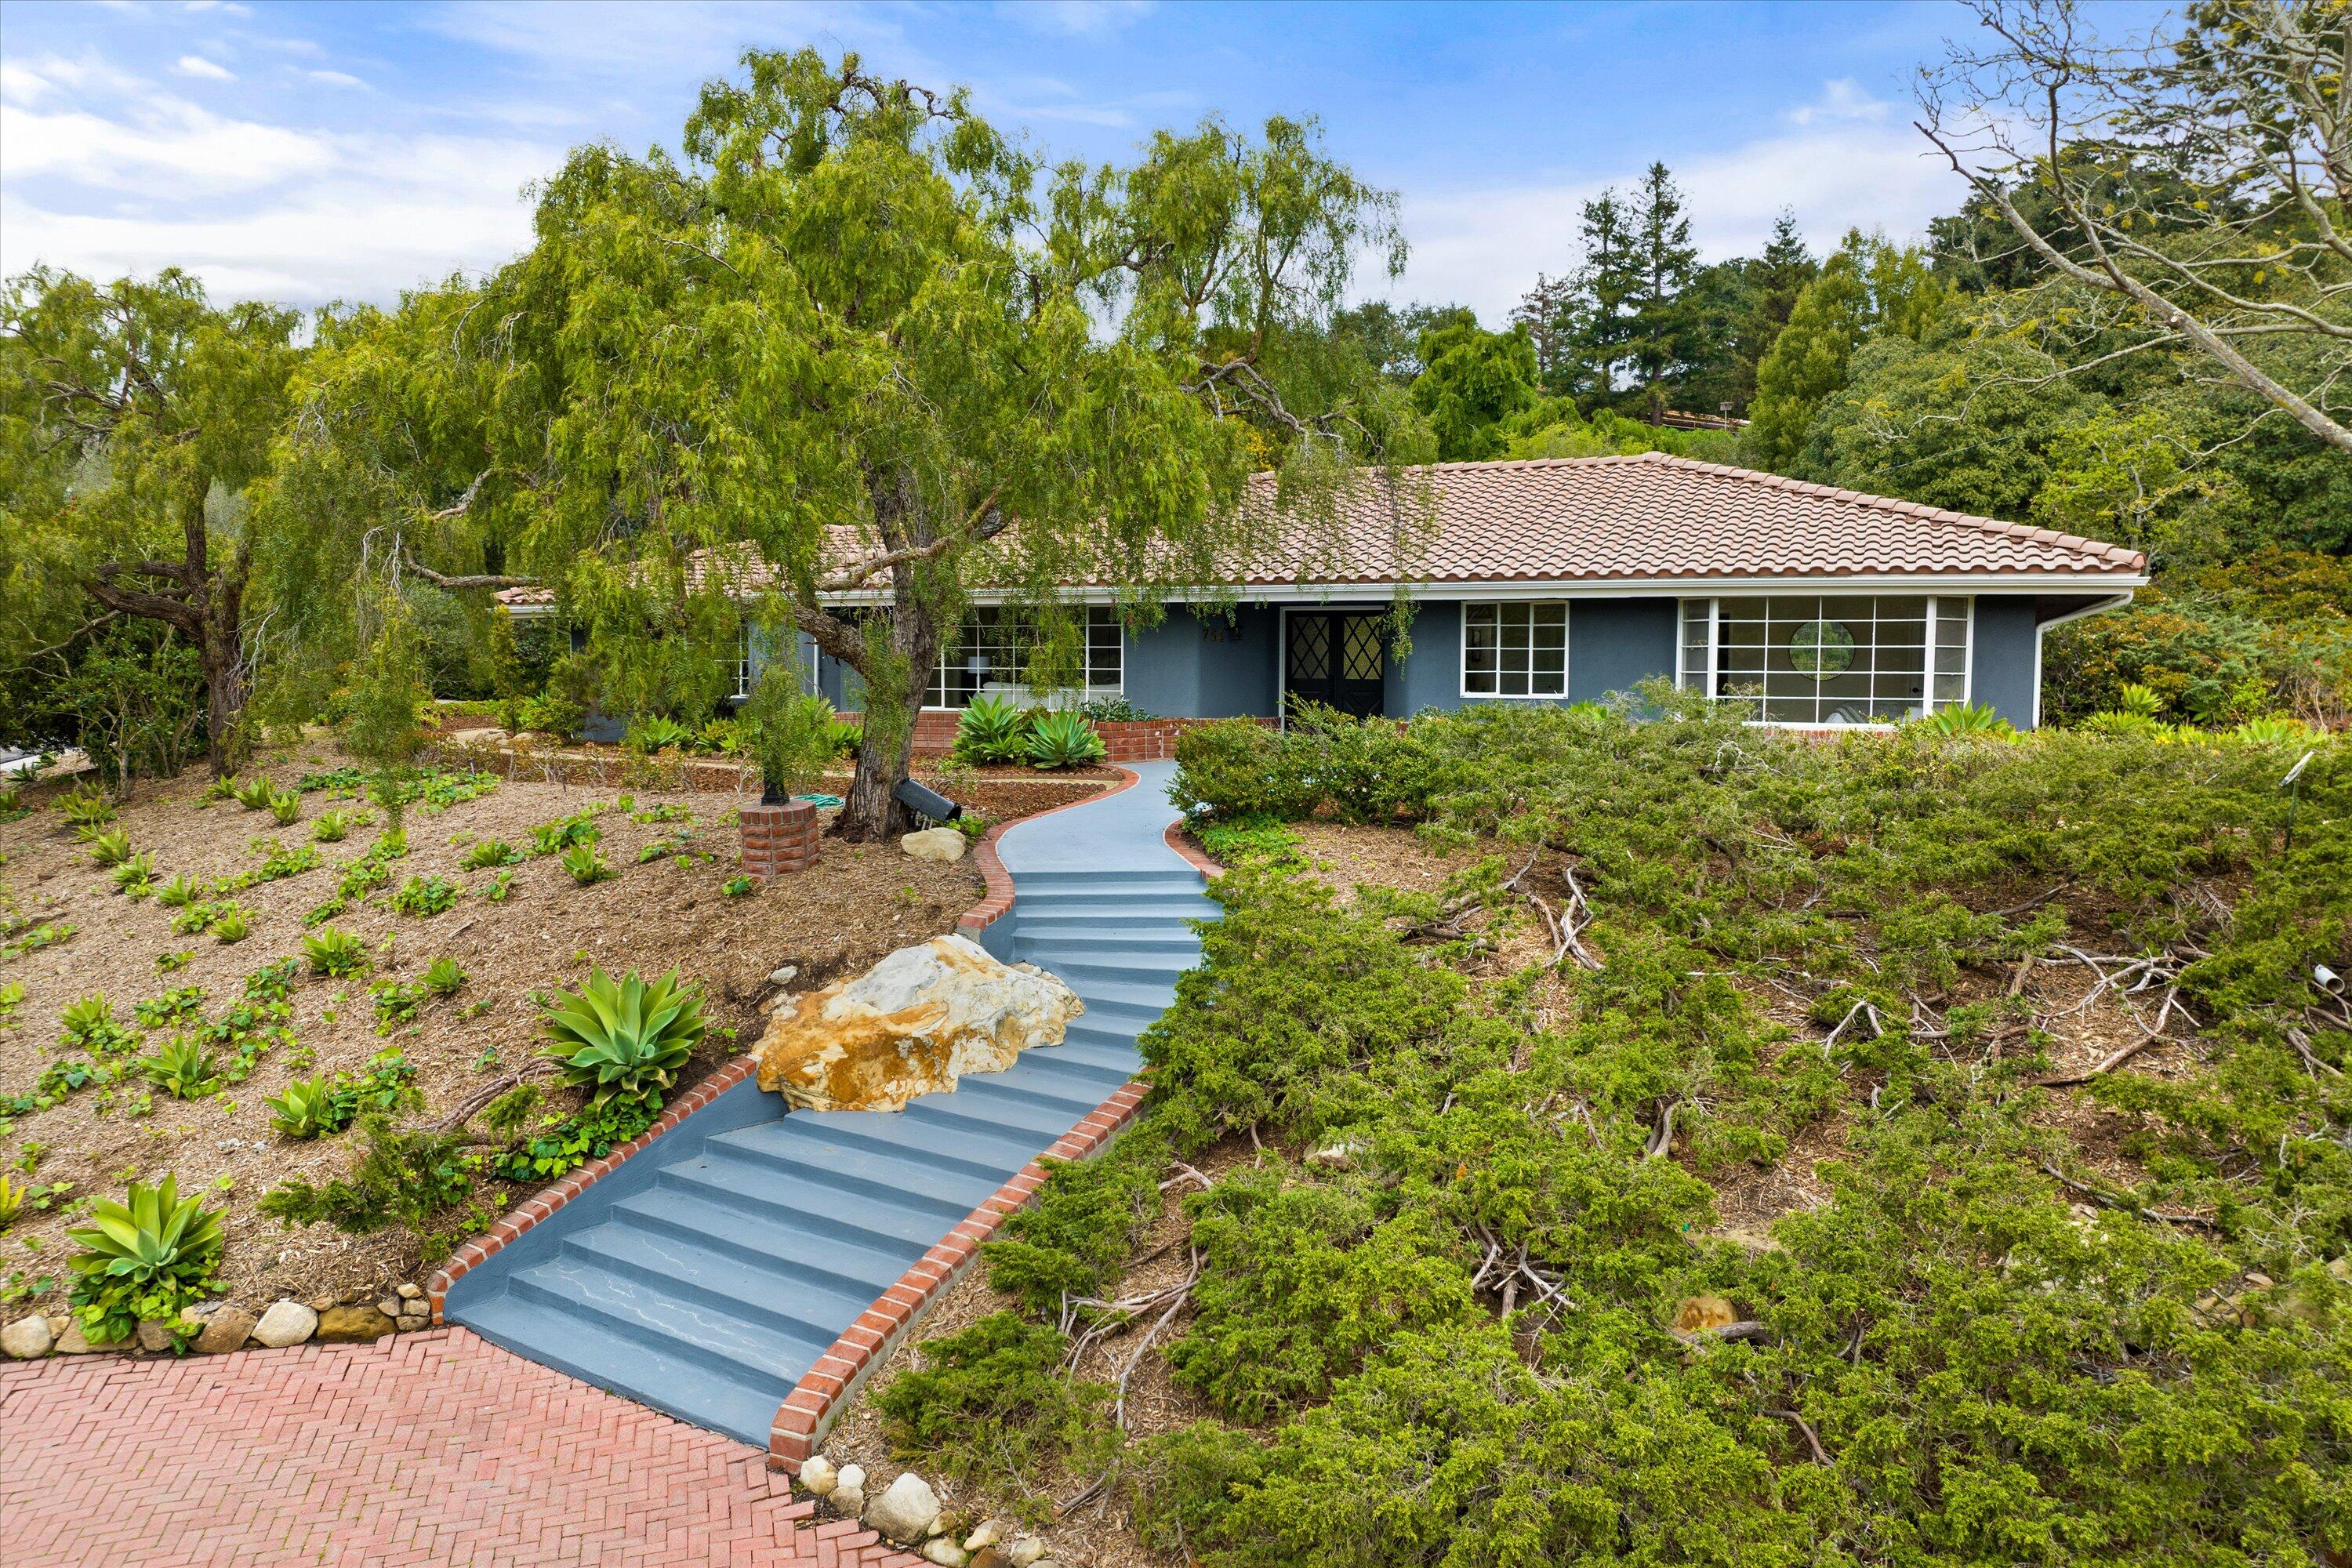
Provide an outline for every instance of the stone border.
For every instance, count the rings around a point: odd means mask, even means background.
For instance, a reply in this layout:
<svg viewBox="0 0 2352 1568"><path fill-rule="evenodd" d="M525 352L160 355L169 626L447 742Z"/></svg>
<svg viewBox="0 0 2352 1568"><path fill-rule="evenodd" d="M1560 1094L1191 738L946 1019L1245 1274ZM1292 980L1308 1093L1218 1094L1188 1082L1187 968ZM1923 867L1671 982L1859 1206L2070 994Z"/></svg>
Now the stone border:
<svg viewBox="0 0 2352 1568"><path fill-rule="evenodd" d="M1081 798L1024 817L1001 821L994 825L971 849L974 862L984 877L986 888L982 900L959 918L956 931L969 935L986 930L1013 907L1016 892L1012 876L1003 865L996 843L1008 829L1081 805L1109 798L1140 783L1140 775L1131 769L1112 764L1121 775L1119 782Z"/></svg>
<svg viewBox="0 0 2352 1568"><path fill-rule="evenodd" d="M461 1247L424 1284L433 1324L443 1325L446 1293L457 1280L558 1211L583 1192L726 1091L752 1076L757 1058L748 1054L731 1059L668 1105L646 1131L600 1158L585 1163L517 1206L483 1234Z"/></svg>
<svg viewBox="0 0 2352 1568"><path fill-rule="evenodd" d="M1181 817L1163 829L1163 840L1171 849L1183 858L1201 873L1205 880L1213 880L1222 876L1224 868L1212 858L1191 838L1187 819Z"/></svg>
<svg viewBox="0 0 2352 1568"><path fill-rule="evenodd" d="M1100 1151L1132 1118L1150 1089L1141 1079L1133 1079L1120 1088L985 1200L907 1270L820 1356L783 1402L772 1426L769 1468L796 1476L848 1402L952 1283L969 1268L1005 1217L1026 1205L1047 1178L1044 1160L1077 1161Z"/></svg>

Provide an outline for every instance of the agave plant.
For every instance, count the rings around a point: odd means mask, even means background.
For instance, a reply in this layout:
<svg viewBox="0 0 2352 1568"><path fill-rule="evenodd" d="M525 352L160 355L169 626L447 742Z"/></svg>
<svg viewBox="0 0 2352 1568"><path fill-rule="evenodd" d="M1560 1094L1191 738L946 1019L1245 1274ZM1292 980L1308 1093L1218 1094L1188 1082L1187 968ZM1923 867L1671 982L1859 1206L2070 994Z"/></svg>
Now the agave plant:
<svg viewBox="0 0 2352 1568"><path fill-rule="evenodd" d="M221 944L232 944L245 940L250 930L248 912L239 905L230 903L220 907L207 927L208 931Z"/></svg>
<svg viewBox="0 0 2352 1568"><path fill-rule="evenodd" d="M205 885L186 873L181 873L161 886L155 892L156 902L165 907L176 909L185 908L198 901L204 894Z"/></svg>
<svg viewBox="0 0 2352 1568"><path fill-rule="evenodd" d="M2121 710L2095 712L2082 721L2082 728L2087 731L2114 738L2163 739L2171 733L2170 728L2158 720L2147 714Z"/></svg>
<svg viewBox="0 0 2352 1568"><path fill-rule="evenodd" d="M60 815L66 823L79 828L94 828L113 821L116 809L95 786L85 784L60 797L58 804Z"/></svg>
<svg viewBox="0 0 2352 1568"><path fill-rule="evenodd" d="M272 783L265 776L258 776L252 780L235 784L231 793L240 805L248 810L259 810L268 808L278 792Z"/></svg>
<svg viewBox="0 0 2352 1568"><path fill-rule="evenodd" d="M300 795L293 792L273 792L265 805L279 825L290 825L299 818L302 803Z"/></svg>
<svg viewBox="0 0 2352 1568"><path fill-rule="evenodd" d="M427 875L408 877L391 899L392 907L400 913L419 916L431 916L445 912L455 905L458 890L456 884L443 878Z"/></svg>
<svg viewBox="0 0 2352 1568"><path fill-rule="evenodd" d="M624 739L624 744L634 750L648 753L688 745L694 739L693 733L677 721L665 717L640 717L630 727Z"/></svg>
<svg viewBox="0 0 2352 1568"><path fill-rule="evenodd" d="M1916 722L1914 728L1925 733L1945 736L2014 738L2016 732L2014 727L1988 704L1942 707Z"/></svg>
<svg viewBox="0 0 2352 1568"><path fill-rule="evenodd" d="M131 858L131 850L128 834L120 828L110 828L93 834L88 838L86 853L92 863L101 868L110 868L121 865Z"/></svg>
<svg viewBox="0 0 2352 1568"><path fill-rule="evenodd" d="M176 1311L182 1298L208 1287L224 1244L219 1213L202 1209L199 1197L179 1198L175 1176L168 1173L154 1186L132 1182L124 1201L100 1199L91 1209L92 1225L67 1233L84 1249L68 1262L79 1279L72 1297L83 1310L85 1330L94 1338L111 1341L127 1335L149 1306L161 1308L152 1315L166 1318Z"/></svg>
<svg viewBox="0 0 2352 1568"><path fill-rule="evenodd" d="M561 993L549 1004L542 1023L551 1041L544 1053L558 1062L568 1083L590 1090L593 1105L616 1098L656 1100L671 1087L677 1073L707 1032L698 992L680 982L675 970L656 981L646 983L635 969L616 982L599 966L578 991Z"/></svg>
<svg viewBox="0 0 2352 1568"><path fill-rule="evenodd" d="M340 842L346 838L352 827L357 825L357 815L336 807L324 812L314 821L311 837L315 843L330 843Z"/></svg>
<svg viewBox="0 0 2352 1568"><path fill-rule="evenodd" d="M1028 742L1026 758L1039 769L1054 769L1090 765L1103 758L1107 747L1092 725L1083 715L1067 711L1045 714L1035 721Z"/></svg>
<svg viewBox="0 0 2352 1568"><path fill-rule="evenodd" d="M467 973L455 958L443 956L434 960L422 973L422 984L435 994L445 997L452 994L463 985L467 977Z"/></svg>
<svg viewBox="0 0 2352 1568"><path fill-rule="evenodd" d="M2264 746L2283 746L2306 743L2314 738L2313 731L2300 721L2283 715L2265 715L2242 722L2232 733L2234 739L2246 744Z"/></svg>
<svg viewBox="0 0 2352 1568"><path fill-rule="evenodd" d="M525 858L503 841L487 838L468 847L460 862L462 868L470 870L518 864Z"/></svg>
<svg viewBox="0 0 2352 1568"><path fill-rule="evenodd" d="M0 1230L14 1223L21 1214L27 1195L26 1184L15 1181L5 1173L0 1173Z"/></svg>
<svg viewBox="0 0 2352 1568"><path fill-rule="evenodd" d="M60 1044L67 1048L79 1048L96 1052L112 1048L125 1040L127 1032L115 1017L110 999L101 991L81 998L67 1005L60 1015L61 1033Z"/></svg>
<svg viewBox="0 0 2352 1568"><path fill-rule="evenodd" d="M358 936L332 927L325 927L303 938L304 954L313 973L323 976L342 977L359 973L366 968L369 961L365 943Z"/></svg>
<svg viewBox="0 0 2352 1568"><path fill-rule="evenodd" d="M274 1129L282 1134L298 1139L311 1139L341 1131L349 1116L330 1081L323 1076L306 1079L290 1079L282 1094L267 1100Z"/></svg>
<svg viewBox="0 0 2352 1568"><path fill-rule="evenodd" d="M609 879L616 874L613 867L604 859L593 844L580 844L568 850L561 857L560 863L578 886L585 887Z"/></svg>
<svg viewBox="0 0 2352 1568"><path fill-rule="evenodd" d="M154 858L152 852L142 852L128 858L116 865L110 874L117 889L130 894L133 897L144 897L152 890L150 886L154 869Z"/></svg>
<svg viewBox="0 0 2352 1568"><path fill-rule="evenodd" d="M152 1055L139 1059L136 1065L148 1080L174 1098L184 1100L203 1098L219 1087L220 1068L217 1060L204 1048L201 1038L177 1035Z"/></svg>
<svg viewBox="0 0 2352 1568"><path fill-rule="evenodd" d="M957 758L968 763L1017 763L1027 760L1032 726L1028 714L1004 699L982 695L973 700L963 710L954 748Z"/></svg>
<svg viewBox="0 0 2352 1568"><path fill-rule="evenodd" d="M2135 683L2125 683L2119 688L2117 708L2120 712L2153 720L2161 716L2166 705L2163 697L2150 687Z"/></svg>

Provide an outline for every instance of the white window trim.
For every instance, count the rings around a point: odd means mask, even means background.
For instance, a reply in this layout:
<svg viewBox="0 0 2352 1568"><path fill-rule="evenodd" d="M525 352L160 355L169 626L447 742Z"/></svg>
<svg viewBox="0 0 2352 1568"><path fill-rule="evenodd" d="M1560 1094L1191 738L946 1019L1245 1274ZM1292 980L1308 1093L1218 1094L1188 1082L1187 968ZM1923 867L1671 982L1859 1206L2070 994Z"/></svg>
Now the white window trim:
<svg viewBox="0 0 2352 1568"><path fill-rule="evenodd" d="M1922 715L1933 714L1941 707L1973 706L1974 642L1976 595L1927 595L1923 658ZM1708 606L1707 665L1704 681L1704 693L1709 701L1729 700L1718 689L1721 658L1723 614L1720 597L1685 598L1678 603L1675 627L1676 688L1689 690L1685 618L1689 603L1703 602ZM1938 704L1935 690L1938 627L1948 606L1956 606L1963 620L1962 659L1963 695L1958 703ZM1898 725L1889 721L1837 724L1801 721L1748 720L1748 727L1834 733L1894 731ZM1785 595L1747 595L1742 597L1813 597L1818 595L1799 593ZM2037 705L2034 719L2038 726L2039 649L2037 637ZM1890 596L1873 593L1872 598Z"/></svg>
<svg viewBox="0 0 2352 1568"><path fill-rule="evenodd" d="M1114 620L1118 631L1118 680L1101 685L1094 683L1095 663L1091 617L1095 610L1108 607L1097 604L1082 605L1080 679L1076 686L1041 694L1031 691L1030 698L1049 707L1064 702L1074 704L1096 698L1123 697L1129 652L1125 626ZM964 641L960 626L958 640L952 647L943 640L932 683L944 695L950 688L950 674L963 655ZM962 707L948 703L934 704L925 701L922 711L961 712ZM1011 608L1006 605L975 603L971 607Z"/></svg>
<svg viewBox="0 0 2352 1568"><path fill-rule="evenodd" d="M739 643L735 663L735 679L732 699L739 701L749 700L751 688L751 626L746 621L739 626Z"/></svg>
<svg viewBox="0 0 2352 1568"><path fill-rule="evenodd" d="M1573 614L1570 601L1565 598L1532 600L1481 599L1464 601L1460 604L1457 656L1457 696L1465 701L1568 702L1572 679L1570 642ZM1530 692L1524 694L1474 691L1467 687L1469 612L1474 608L1498 607L1507 605L1526 605L1530 610L1556 605L1562 611L1562 660L1559 692ZM1530 647L1530 687L1534 684L1531 642Z"/></svg>

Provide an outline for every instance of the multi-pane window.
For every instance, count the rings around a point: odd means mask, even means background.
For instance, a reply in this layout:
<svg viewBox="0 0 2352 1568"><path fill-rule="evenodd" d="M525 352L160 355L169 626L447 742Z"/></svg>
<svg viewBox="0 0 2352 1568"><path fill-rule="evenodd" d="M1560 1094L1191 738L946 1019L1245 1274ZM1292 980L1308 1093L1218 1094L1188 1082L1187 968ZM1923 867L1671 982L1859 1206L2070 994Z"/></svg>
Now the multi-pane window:
<svg viewBox="0 0 2352 1568"><path fill-rule="evenodd" d="M1056 697L1118 695L1123 685L1121 626L1114 607L1092 605L1086 609L1078 690L1045 694L1033 693L1025 677L1035 630L1029 617L1015 606L977 606L967 613L959 637L942 648L940 664L926 693L926 706L961 709L981 695L995 696L1024 706Z"/></svg>
<svg viewBox="0 0 2352 1568"><path fill-rule="evenodd" d="M1564 698L1567 694L1567 605L1563 601L1468 605L1463 606L1463 692L1464 696Z"/></svg>
<svg viewBox="0 0 2352 1568"><path fill-rule="evenodd" d="M748 621L739 628L739 640L734 665L733 697L738 700L748 699L751 692L752 674L751 666L751 628Z"/></svg>
<svg viewBox="0 0 2352 1568"><path fill-rule="evenodd" d="M1677 679L1684 689L1743 705L1757 721L1813 725L1895 722L1941 707L1966 704L1972 601L1967 598L1895 595L1769 595L1685 600L1682 608Z"/></svg>

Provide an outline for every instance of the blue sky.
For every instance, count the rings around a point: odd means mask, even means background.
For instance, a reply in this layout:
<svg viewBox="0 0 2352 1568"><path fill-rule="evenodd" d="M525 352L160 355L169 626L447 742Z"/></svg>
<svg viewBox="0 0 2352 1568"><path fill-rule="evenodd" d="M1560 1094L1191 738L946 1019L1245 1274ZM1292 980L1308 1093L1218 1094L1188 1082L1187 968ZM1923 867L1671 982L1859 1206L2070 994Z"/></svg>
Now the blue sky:
<svg viewBox="0 0 2352 1568"><path fill-rule="evenodd" d="M402 288L499 263L528 241L525 183L558 166L568 146L605 138L634 151L673 141L699 82L730 72L744 47L856 48L873 68L929 84L967 84L983 112L1056 154L1118 160L1159 125L1188 126L1212 111L1245 124L1276 112L1320 117L1331 151L1401 196L1412 258L1402 282L1367 284L1366 294L1469 302L1495 323L1538 272L1573 268L1578 204L1663 157L1691 195L1696 238L1715 257L1754 247L1784 205L1820 247L1853 224L1906 237L1957 203L1958 184L1908 123L1916 69L1976 24L1948 4L1427 5L1092 4L241 4L7 2L0 6L0 270L13 275L37 260L106 275L184 264L217 291L313 305L337 297L390 300Z"/></svg>

